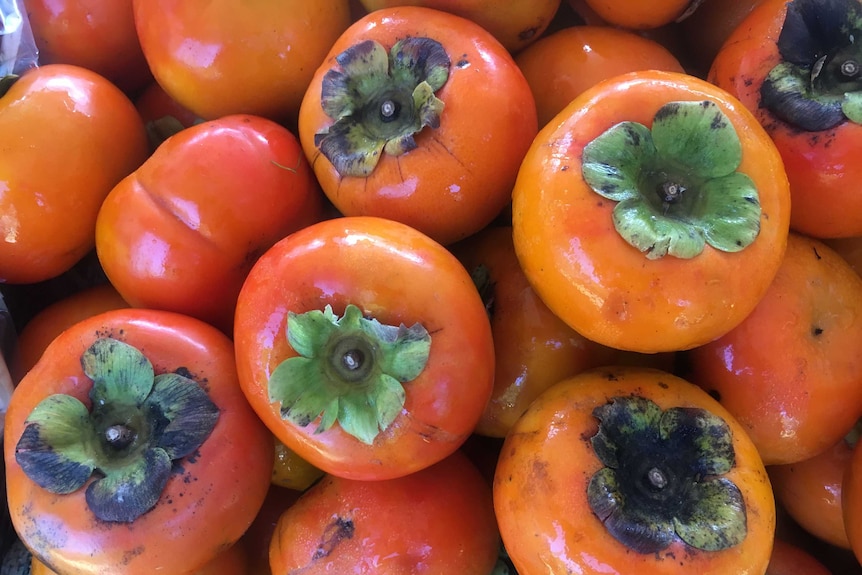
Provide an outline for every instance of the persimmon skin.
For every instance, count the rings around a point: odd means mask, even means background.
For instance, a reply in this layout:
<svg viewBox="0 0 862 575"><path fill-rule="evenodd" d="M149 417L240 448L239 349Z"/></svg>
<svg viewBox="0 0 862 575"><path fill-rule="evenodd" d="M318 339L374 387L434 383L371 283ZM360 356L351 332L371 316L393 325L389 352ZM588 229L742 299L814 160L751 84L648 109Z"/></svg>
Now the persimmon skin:
<svg viewBox="0 0 862 575"><path fill-rule="evenodd" d="M843 480L854 448L845 440L841 438L835 445L819 454L800 462L767 467L777 501L799 526L812 535L831 545L846 549L850 548L844 524L841 501Z"/></svg>
<svg viewBox="0 0 862 575"><path fill-rule="evenodd" d="M362 5L369 11L397 6L413 5L426 7L450 12L474 21L490 32L512 53L517 53L539 39L548 27L560 6L561 0L516 0L503 3L491 0L361 0Z"/></svg>
<svg viewBox="0 0 862 575"><path fill-rule="evenodd" d="M487 269L492 286L490 318L495 348L495 384L490 400L474 432L486 436L503 438L533 400L549 387L561 380L587 369L622 362L624 353L589 340L568 326L549 310L530 286L518 262L512 239L512 229L508 225L488 228L450 247L471 274L479 265ZM632 363L663 362L666 367L672 364L667 354L630 354L626 359Z"/></svg>
<svg viewBox="0 0 862 575"><path fill-rule="evenodd" d="M516 61L531 87L536 101L539 125L544 126L550 121L578 95L599 82L619 74L647 69L656 69L682 73L686 72L675 55L659 43L627 30L606 26L584 26L567 27L541 38L516 55Z"/></svg>
<svg viewBox="0 0 862 575"><path fill-rule="evenodd" d="M776 525L775 503L766 471L754 446L734 417L694 384L662 371L648 368L608 366L587 371L561 381L539 396L512 429L502 448L494 480L495 507L503 541L519 575L540 575L566 572L587 575L646 573L653 575L691 574L714 575L738 574L763 575L768 562ZM724 477L734 482L743 495L747 510L747 537L737 546L715 552L694 551L678 540L659 553L637 553L615 539L591 510L587 501L587 486L593 474L604 466L593 450L589 440L598 431L598 421L592 414L593 409L607 403L613 397L630 395L648 398L664 409L675 407L695 407L705 409L725 420L732 432L736 464Z"/></svg>
<svg viewBox="0 0 862 575"><path fill-rule="evenodd" d="M862 280L843 259L822 242L794 232L790 234L784 259L773 282L757 306L741 324L723 336L686 353L690 379L711 393L744 425L767 465L788 464L804 460L832 447L848 432L862 415L862 360L857 347L862 338Z"/></svg>
<svg viewBox="0 0 862 575"><path fill-rule="evenodd" d="M280 516L273 533L269 556L272 573L302 573L306 575L321 575L329 573L353 573L357 575L434 575L448 573L463 575L488 575L494 565L499 548L499 537L495 520L490 485L465 455L457 451L445 459L425 469L401 478L378 481L359 481L327 476L308 490ZM335 539L332 533L338 533L337 525L349 525L349 537ZM324 557L318 557L321 546L329 550Z"/></svg>
<svg viewBox="0 0 862 575"><path fill-rule="evenodd" d="M25 71L0 100L0 130L8 142L0 159L0 177L5 183L0 205L0 282L19 284L35 283L54 278L69 270L93 248L95 224L100 205L113 186L139 166L149 154L145 127L131 100L105 77L85 68L63 64L48 64Z"/></svg>
<svg viewBox="0 0 862 575"><path fill-rule="evenodd" d="M193 113L206 120L239 113L258 115L295 127L300 103L314 70L331 44L350 23L351 14L348 0L296 0L247 4L229 0L207 1L187 0L133 0L135 23L142 50L155 78L170 96Z"/></svg>
<svg viewBox="0 0 862 575"><path fill-rule="evenodd" d="M89 69L105 77L133 98L153 79L136 33L131 0L122 0L107 2L100 0L26 0L26 9L38 53L39 65L55 63L76 65Z"/></svg>
<svg viewBox="0 0 862 575"><path fill-rule="evenodd" d="M656 0L649 2L643 2L639 0L585 0L586 4L607 23L629 29L654 29L672 22L685 11L691 0Z"/></svg>
<svg viewBox="0 0 862 575"><path fill-rule="evenodd" d="M68 295L42 309L27 322L21 330L17 340L18 358L14 364L15 380L19 381L38 361L46 347L63 331L78 322L106 311L130 307L113 286L108 283L101 283Z"/></svg>
<svg viewBox="0 0 862 575"><path fill-rule="evenodd" d="M776 43L782 29L788 0L762 0L739 24L716 55L707 76L708 80L732 94L754 113L775 143L781 155L790 184L793 207L790 224L795 231L822 239L862 236L862 189L862 164L858 160L858 152L862 137L862 125L848 120L831 129L814 132L805 131L780 120L760 105L762 84L769 71L782 60Z"/></svg>
<svg viewBox="0 0 862 575"><path fill-rule="evenodd" d="M237 114L189 127L165 141L138 169L118 183L105 198L96 221L96 250L103 269L114 287L133 306L173 311L202 319L230 334L237 294L256 257L281 238L324 217L323 199L295 135L281 125L260 116Z"/></svg>
<svg viewBox="0 0 862 575"><path fill-rule="evenodd" d="M581 334L610 347L648 353L689 349L715 339L742 321L765 293L782 260L789 228L790 200L784 169L775 146L750 112L729 94L698 78L673 72L647 70L627 73L600 82L573 100L554 120L540 131L523 161L513 193L512 216L515 246L528 280L549 308ZM728 253L707 246L702 253L689 260L667 256L653 261L625 241L613 227L612 213L615 203L601 197L585 183L580 165L584 146L619 121L636 121L650 127L657 108L673 100L707 100L715 102L735 126L744 153L738 170L749 175L758 189L762 213L757 240L740 252Z"/></svg>
<svg viewBox="0 0 862 575"><path fill-rule="evenodd" d="M510 53L486 30L471 20L443 11L417 6L402 6L373 11L354 23L335 43L314 76L301 106L298 135L323 191L343 215L383 217L404 223L447 245L479 231L500 214L509 202L518 167L538 128L534 99L529 86ZM321 86L325 73L337 65L334 58L348 48L364 40L375 40L389 50L397 40L408 36L432 38L442 45L451 60L448 79L435 94L444 104L438 128L426 127L415 134L416 148L399 156L383 153L368 177L342 176L314 143L314 136L334 124L321 107Z"/></svg>

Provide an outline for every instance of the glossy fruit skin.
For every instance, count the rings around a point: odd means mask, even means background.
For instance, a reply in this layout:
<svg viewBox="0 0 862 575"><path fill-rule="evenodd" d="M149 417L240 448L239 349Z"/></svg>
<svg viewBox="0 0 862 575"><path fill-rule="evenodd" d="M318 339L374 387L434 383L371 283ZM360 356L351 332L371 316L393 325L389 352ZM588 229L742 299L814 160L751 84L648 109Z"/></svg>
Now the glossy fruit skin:
<svg viewBox="0 0 862 575"><path fill-rule="evenodd" d="M473 431L493 388L494 352L490 325L482 302L466 270L450 252L420 232L392 220L369 217L342 217L314 224L292 234L268 250L252 268L238 298L234 334L240 381L249 401L263 421L284 444L307 462L330 474L364 480L392 478L414 472L446 457L461 445ZM288 313L323 309L328 303L339 316L350 303L383 324L410 326L418 322L432 335L429 361L417 378L404 384L407 399L400 415L369 445L344 432L338 423L322 433L315 433L316 422L302 428L281 417L279 403L269 401L267 384L273 371L284 359L298 355L284 336Z"/></svg>
<svg viewBox="0 0 862 575"><path fill-rule="evenodd" d="M57 63L81 66L103 75L132 97L153 80L136 33L131 0L105 2L98 0L26 0L26 11L37 49L39 65Z"/></svg>
<svg viewBox="0 0 862 575"><path fill-rule="evenodd" d="M168 94L189 110L207 120L238 113L261 115L294 126L301 99L314 71L335 39L350 23L349 1L345 0L270 2L249 4L233 0L204 1L200 0L133 0L136 27L143 51L155 78Z"/></svg>
<svg viewBox="0 0 862 575"><path fill-rule="evenodd" d="M530 85L536 100L539 125L545 126L578 95L598 82L623 73L646 69L656 69L682 73L684 69L675 55L659 43L631 31L608 26L584 25L567 27L541 38L516 55L516 61Z"/></svg>
<svg viewBox="0 0 862 575"><path fill-rule="evenodd" d="M247 554L244 548L239 545L233 545L219 553L216 557L199 569L194 572L190 575L253 575L255 572L249 570L247 565L248 563ZM35 557L33 557L31 563L29 575L59 575L56 573Z"/></svg>
<svg viewBox="0 0 862 575"><path fill-rule="evenodd" d="M786 464L804 460L830 448L848 433L862 414L862 359L857 351L862 335L862 280L841 257L818 240L792 232L789 237L784 260L766 294L747 318L727 334L688 352L689 378L716 397L745 427L767 465Z"/></svg>
<svg viewBox="0 0 862 575"><path fill-rule="evenodd" d="M810 534L831 545L849 550L850 545L846 533L842 511L842 485L854 448L845 440L841 438L834 446L808 459L795 463L767 467L777 501L801 528Z"/></svg>
<svg viewBox="0 0 862 575"><path fill-rule="evenodd" d="M78 66L54 64L34 68L24 73L0 100L0 128L8 143L0 160L0 175L6 190L0 201L0 239L0 283L35 283L58 276L70 268L93 248L96 217L101 203L114 185L140 165L148 155L147 141L143 123L132 103L119 89L102 76Z"/></svg>
<svg viewBox="0 0 862 575"><path fill-rule="evenodd" d="M530 286L518 262L513 243L511 226L500 226L487 228L452 246L451 249L471 274L479 265L487 269L492 288L490 316L496 358L494 391L474 432L484 435L502 438L533 401L546 389L561 380L584 370L617 362L620 352L589 340L572 329L550 311Z"/></svg>
<svg viewBox="0 0 862 575"><path fill-rule="evenodd" d="M43 308L26 323L19 333L17 341L18 358L14 363L15 381L19 381L37 362L48 345L64 330L85 319L106 311L130 307L110 283L102 283L73 293Z"/></svg>
<svg viewBox="0 0 862 575"><path fill-rule="evenodd" d="M490 486L463 453L456 452L432 466L404 477L381 481L360 481L327 476L306 492L281 515L275 528L270 549L270 565L273 573L301 573L311 575L330 573L353 573L357 575L438 574L487 575L495 564L499 543ZM350 536L338 540L332 535L339 526L348 526ZM331 551L319 558L321 549Z"/></svg>
<svg viewBox="0 0 862 575"><path fill-rule="evenodd" d="M561 0L520 0L501 3L489 0L361 0L362 5L369 11L407 5L422 6L452 13L474 21L490 32L514 55L540 38L551 22L560 6Z"/></svg>
<svg viewBox="0 0 862 575"><path fill-rule="evenodd" d="M749 313L767 289L781 261L787 237L790 212L789 192L783 166L772 142L753 116L729 94L702 80L680 73L649 70L628 73L600 82L577 97L535 139L522 164L513 193L513 226L516 251L530 283L550 309L583 335L611 347L646 353L683 350L701 345L729 331ZM670 257L650 260L616 233L611 220L614 202L604 201L583 180L580 160L585 145L610 127L625 119L649 126L658 107L675 100L711 100L729 117L740 138L744 155L738 170L750 176L758 189L762 213L760 231L756 241L740 252L726 253L707 246L701 254L689 260Z"/></svg>
<svg viewBox="0 0 862 575"><path fill-rule="evenodd" d="M585 0L586 4L596 12L607 23L629 29L653 29L671 23L685 11L689 4L690 0L658 0L648 3L635 0Z"/></svg>
<svg viewBox="0 0 862 575"><path fill-rule="evenodd" d="M862 564L862 514L860 510L862 506L862 450L857 442L845 473L842 488L842 508L845 527L850 547L858 561Z"/></svg>
<svg viewBox="0 0 862 575"><path fill-rule="evenodd" d="M358 20L337 40L312 80L300 110L299 138L324 192L342 214L352 216L364 215L388 218L410 225L445 245L464 238L489 224L508 204L519 164L537 131L535 104L530 88L508 51L488 32L472 21L438 10L414 6L404 6L375 11ZM416 148L399 156L384 154L368 177L342 176L314 144L314 136L334 123L321 107L321 84L326 72L336 66L335 57L349 47L367 39L376 40L389 50L396 41L407 36L429 37L443 45L451 60L448 80L435 94L445 104L438 129L425 128L415 135Z"/></svg>
<svg viewBox="0 0 862 575"><path fill-rule="evenodd" d="M587 575L643 573L662 575L682 573L763 575L768 562L775 528L775 511L773 495L766 471L755 448L741 427L726 410L696 386L664 371L646 368L610 366L587 371L559 382L540 396L515 425L503 444L494 482L495 507L503 541L520 575L569 572ZM590 438L598 431L598 421L592 414L594 408L605 404L613 397L631 395L650 399L664 409L672 407L695 407L705 409L724 419L731 428L737 464L726 475L742 492L747 511L747 535L740 544L721 551L707 552L693 550L679 540L660 553L637 553L612 537L588 505L586 494L590 477L603 466L590 445Z"/></svg>
<svg viewBox="0 0 862 575"><path fill-rule="evenodd" d="M191 574L240 537L260 509L270 483L273 447L271 436L245 400L237 381L232 344L223 333L196 319L170 312L125 309L106 312L75 324L51 343L41 360L18 385L9 406L4 432L9 505L16 530L38 559L64 575L113 575L164 572ZM68 495L54 495L33 483L23 472L15 459L16 438L21 436L26 418L39 401L51 393L71 394L87 404L92 381L82 373L81 356L94 340L108 334L143 350L158 373L184 367L199 381L205 381L208 396L221 409L217 424L192 461L184 459L182 471L171 476L157 506L131 523L106 524L96 518L86 505L83 488Z"/></svg>
<svg viewBox="0 0 862 575"><path fill-rule="evenodd" d="M101 265L112 284L130 305L173 311L202 319L230 334L235 301L246 275L257 257L282 237L323 217L322 197L295 136L283 126L259 116L232 115L185 129L166 140L139 168L111 189L100 210L96 224L96 249Z"/></svg>
<svg viewBox="0 0 862 575"><path fill-rule="evenodd" d="M782 157L790 184L792 197L791 227L798 232L820 238L836 238L862 235L862 195L859 184L862 179L862 165L858 161L858 152L862 136L862 125L847 121L830 130L807 132L780 120L760 105L760 92L764 79L771 69L782 60L776 43L782 28L788 0L763 0L746 17L732 33L716 56L707 76L708 80L731 93L753 112L772 138Z"/></svg>

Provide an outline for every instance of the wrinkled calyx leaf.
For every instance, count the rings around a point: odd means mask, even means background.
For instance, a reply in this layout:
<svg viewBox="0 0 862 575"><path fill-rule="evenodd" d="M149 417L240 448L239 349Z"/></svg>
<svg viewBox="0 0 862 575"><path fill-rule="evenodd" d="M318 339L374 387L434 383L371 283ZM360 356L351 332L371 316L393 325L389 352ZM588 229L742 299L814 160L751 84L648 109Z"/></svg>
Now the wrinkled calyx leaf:
<svg viewBox="0 0 862 575"><path fill-rule="evenodd" d="M862 5L856 0L793 0L788 3L785 19L777 44L782 61L770 71L761 87L761 105L780 119L801 130L808 131L828 130L848 121L862 123L862 46L857 40L862 39Z"/></svg>
<svg viewBox="0 0 862 575"><path fill-rule="evenodd" d="M746 508L742 494L734 483L723 476L735 466L735 456L730 429L724 420L706 410L697 408L672 408L664 410L650 400L638 396L616 397L593 411L600 423L598 432L590 439L596 455L605 466L592 476L587 495L591 509L615 538L637 553L657 553L678 540L703 551L718 551L732 547L744 540L747 532Z"/></svg>
<svg viewBox="0 0 862 575"><path fill-rule="evenodd" d="M587 184L598 194L617 203L612 211L615 229L630 244L653 260L668 255L691 259L701 253L706 244L725 252L740 251L752 243L759 234L761 211L757 189L750 177L737 171L742 159L742 146L732 123L713 101L673 101L661 107L655 115L651 129L637 122L626 121L614 125L585 146L582 161L582 174Z"/></svg>
<svg viewBox="0 0 862 575"><path fill-rule="evenodd" d="M196 381L177 373L155 374L152 364L137 348L113 338L100 338L82 355L81 362L85 375L93 381L89 396L93 407L89 410L79 399L63 394L50 395L40 402L28 416L24 430L16 445L15 459L30 480L53 493L70 494L87 484L85 496L88 505L96 517L104 521L132 522L155 506L171 474L174 462L195 452L209 436L219 417L219 410Z"/></svg>
<svg viewBox="0 0 862 575"><path fill-rule="evenodd" d="M367 40L350 47L336 57L337 67L328 71L322 80L321 105L334 124L315 136L315 144L342 176L366 177L374 170L382 153L400 155L416 148L415 134L426 127L438 128L444 104L435 94L448 80L451 59L438 41L423 37L409 37L397 42L388 53L379 42Z"/></svg>
<svg viewBox="0 0 862 575"><path fill-rule="evenodd" d="M331 428L337 420L344 431L366 444L372 444L379 433L386 430L402 411L406 398L404 384L417 378L425 368L430 354L431 336L419 322L411 326L382 324L373 318L365 318L357 306L349 304L339 318L328 304L323 311L313 310L299 314L290 312L287 324L287 340L299 355L285 360L276 367L267 383L270 401L279 403L282 417L303 428L318 420L315 432L320 433Z"/></svg>

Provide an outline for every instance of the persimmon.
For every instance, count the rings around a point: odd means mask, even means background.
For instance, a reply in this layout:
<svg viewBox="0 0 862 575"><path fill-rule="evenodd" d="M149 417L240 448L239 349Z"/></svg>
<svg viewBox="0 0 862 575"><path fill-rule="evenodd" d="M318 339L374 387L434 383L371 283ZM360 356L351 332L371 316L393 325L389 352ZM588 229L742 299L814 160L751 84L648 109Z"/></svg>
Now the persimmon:
<svg viewBox="0 0 862 575"><path fill-rule="evenodd" d="M29 550L47 566L64 575L171 573L194 573L241 537L259 511L271 482L273 451L272 436L245 400L238 382L232 342L224 333L200 320L166 311L117 308L80 321L55 338L36 364L18 384L9 405L4 428L4 451L9 509L16 531Z"/></svg>
<svg viewBox="0 0 862 575"><path fill-rule="evenodd" d="M443 11L417 6L403 6L372 11L356 22L338 38L312 79L300 109L298 136L324 192L340 213L349 216L376 216L403 222L445 245L466 237L488 225L509 203L518 167L537 130L535 102L529 85L509 52L489 32L471 20Z"/></svg>
<svg viewBox="0 0 862 575"><path fill-rule="evenodd" d="M623 73L647 69L656 69L684 73L684 69L677 58L666 48L657 42L627 30L606 26L585 26L567 27L542 37L516 55L516 62L530 85L536 101L539 125L544 126L573 99L588 88L601 81Z"/></svg>
<svg viewBox="0 0 862 575"><path fill-rule="evenodd" d="M862 236L862 165L857 158L862 141L862 79L858 38L862 35L862 4L857 0L762 0L740 23L717 54L707 75L710 81L732 94L754 113L771 137L780 153L789 179L792 199L791 226L796 231L820 238Z"/></svg>
<svg viewBox="0 0 862 575"><path fill-rule="evenodd" d="M321 575L331 573L353 573L357 575L435 575L447 573L462 575L488 575L496 563L499 541L490 485L465 455L457 451L434 465L402 477L377 481L359 481L328 475L302 494L297 501L283 512L277 523L272 537L269 556L272 573L301 573L305 575Z"/></svg>
<svg viewBox="0 0 862 575"><path fill-rule="evenodd" d="M0 98L0 129L7 142L0 160L0 178L5 182L0 204L0 283L32 284L54 278L69 270L94 247L95 223L100 206L114 185L138 167L149 153L144 125L131 100L116 86L104 77L83 67L63 64L47 64L27 70L16 80Z"/></svg>
<svg viewBox="0 0 862 575"><path fill-rule="evenodd" d="M833 546L849 549L850 545L845 530L842 507L842 485L859 431L855 429L831 447L818 454L799 462L767 467L777 501L794 521L808 533Z"/></svg>
<svg viewBox="0 0 862 575"><path fill-rule="evenodd" d="M716 397L745 427L767 465L794 463L814 456L835 445L855 424L862 415L862 359L858 347L862 337L862 280L843 258L818 240L793 232L789 237L784 259L769 289L751 313L730 332L688 352L689 378Z"/></svg>
<svg viewBox="0 0 862 575"><path fill-rule="evenodd" d="M496 514L505 547L519 575L574 573L586 575L624 573L725 575L731 573L764 573L769 560L776 526L775 502L767 474L756 448L741 426L728 411L696 385L661 370L609 366L579 373L554 385L536 399L506 437L497 466L493 486Z"/></svg>
<svg viewBox="0 0 862 575"><path fill-rule="evenodd" d="M241 387L258 416L286 446L315 467L333 475L361 480L382 480L410 474L443 459L461 446L473 431L491 395L494 381L494 343L484 304L468 272L449 250L423 233L400 222L376 217L347 216L314 223L285 237L260 256L248 275L237 300L234 337Z"/></svg>
<svg viewBox="0 0 862 575"><path fill-rule="evenodd" d="M110 190L99 209L95 227L95 244L100 264L113 286L131 306L169 310L199 318L231 334L236 297L248 272L258 256L282 237L324 217L322 196L296 136L284 126L260 116L238 114L204 122L178 132L161 144L145 162Z"/></svg>
<svg viewBox="0 0 862 575"><path fill-rule="evenodd" d="M614 76L584 91L539 132L522 163L513 192L512 221L515 249L529 282L549 308L580 334L610 347L648 353L688 349L715 339L741 322L764 295L781 263L789 230L790 195L780 155L757 119L732 96L704 80L676 72L646 70Z"/></svg>

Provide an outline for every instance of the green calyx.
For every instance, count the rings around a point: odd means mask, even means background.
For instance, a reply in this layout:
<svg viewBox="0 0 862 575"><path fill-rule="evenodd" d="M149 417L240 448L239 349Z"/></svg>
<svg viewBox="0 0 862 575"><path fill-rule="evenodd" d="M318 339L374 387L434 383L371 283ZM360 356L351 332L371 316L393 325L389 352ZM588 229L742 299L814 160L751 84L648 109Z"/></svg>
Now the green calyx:
<svg viewBox="0 0 862 575"><path fill-rule="evenodd" d="M315 136L315 144L342 176L366 177L374 170L382 153L398 156L418 147L413 136L425 127L438 128L444 104L434 93L447 82L451 60L440 43L430 38L410 37L397 42L389 52L380 44L372 40L367 40L348 48L336 57L338 67L327 71L322 82L321 105L326 114L336 122Z"/></svg>
<svg viewBox="0 0 862 575"><path fill-rule="evenodd" d="M380 432L386 430L403 410L406 396L403 384L416 379L426 366L430 354L431 336L421 324L395 326L382 324L374 319L365 318L357 306L348 304L342 317L336 316L328 304L323 311L313 310L299 314L291 312L287 319L287 340L299 355L284 360L273 372L268 383L270 401L279 403L282 417L303 428L317 419L316 434L330 429L337 421L343 430L365 444L372 444Z"/></svg>
<svg viewBox="0 0 862 575"><path fill-rule="evenodd" d="M598 431L591 440L596 455L605 466L593 475L588 486L587 498L591 509L615 538L637 553L658 553L679 539L694 548L704 551L719 551L735 546L744 540L747 530L745 503L737 485L723 476L736 464L730 429L723 419L703 409L695 408L672 408L663 410L653 402L640 396L616 397L593 411L600 423Z"/></svg>
<svg viewBox="0 0 862 575"><path fill-rule="evenodd" d="M132 522L155 506L173 470L174 462L194 453L209 436L219 417L219 410L196 381L177 373L155 374L151 362L135 347L111 338L100 338L80 358L84 372L93 382L89 395L92 405L90 411L80 400L65 394L50 395L39 403L27 418L25 428L16 446L16 461L28 477L42 487L56 494L69 494L86 485L86 503L99 520L115 522Z"/></svg>
<svg viewBox="0 0 862 575"><path fill-rule="evenodd" d="M742 159L742 149L738 135L726 115L711 101L669 103L658 109L651 128L636 122L627 121L616 124L587 144L583 150L582 171L586 183L598 194L617 203L613 210L613 221L618 234L652 260L669 255L680 258L692 258L701 253L706 244L725 252L740 251L752 243L759 234L761 211L757 189L750 177L737 171Z"/></svg>
<svg viewBox="0 0 862 575"><path fill-rule="evenodd" d="M785 19L777 44L782 61L769 72L761 88L761 105L783 121L798 129L806 131L820 131L833 128L847 121L862 123L862 45L855 40L862 39L862 5L856 0L793 0L788 3Z"/></svg>

